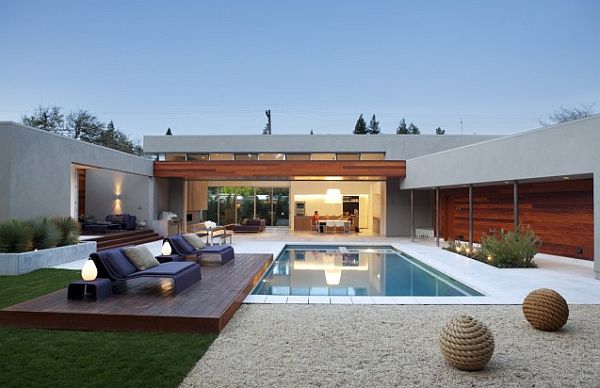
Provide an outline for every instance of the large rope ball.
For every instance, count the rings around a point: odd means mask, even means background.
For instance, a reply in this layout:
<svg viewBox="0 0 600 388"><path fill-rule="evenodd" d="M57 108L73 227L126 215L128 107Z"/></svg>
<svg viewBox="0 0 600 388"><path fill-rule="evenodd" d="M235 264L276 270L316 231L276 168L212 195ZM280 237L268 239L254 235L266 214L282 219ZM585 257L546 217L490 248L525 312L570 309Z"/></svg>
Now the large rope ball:
<svg viewBox="0 0 600 388"><path fill-rule="evenodd" d="M439 345L442 354L447 363L456 368L461 370L472 371L483 369L493 355L494 349L494 341L493 336L487 326L470 316L466 315L462 315L452 319L443 327L439 337Z"/></svg>
<svg viewBox="0 0 600 388"><path fill-rule="evenodd" d="M534 328L544 331L555 331L561 328L567 322L569 315L569 310L568 305L564 298L557 292L551 289L541 288L533 291L528 294L524 300L522 307L525 318Z"/></svg>

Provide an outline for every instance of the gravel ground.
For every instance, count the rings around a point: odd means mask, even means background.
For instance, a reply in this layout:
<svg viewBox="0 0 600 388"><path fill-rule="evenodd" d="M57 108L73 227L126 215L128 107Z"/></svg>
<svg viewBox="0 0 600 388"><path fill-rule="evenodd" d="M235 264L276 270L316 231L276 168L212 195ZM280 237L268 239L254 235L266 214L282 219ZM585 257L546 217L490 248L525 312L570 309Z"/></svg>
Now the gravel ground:
<svg viewBox="0 0 600 388"><path fill-rule="evenodd" d="M600 387L600 306L571 305L569 322L559 332L537 332L523 318L520 306L497 306L455 305L448 306L390 305L244 305L183 382L181 386L232 387L384 387L388 386L499 387ZM452 317L465 312L487 324L495 337L495 353L485 370L477 372L458 371L446 365L438 349L437 336L442 326Z"/></svg>

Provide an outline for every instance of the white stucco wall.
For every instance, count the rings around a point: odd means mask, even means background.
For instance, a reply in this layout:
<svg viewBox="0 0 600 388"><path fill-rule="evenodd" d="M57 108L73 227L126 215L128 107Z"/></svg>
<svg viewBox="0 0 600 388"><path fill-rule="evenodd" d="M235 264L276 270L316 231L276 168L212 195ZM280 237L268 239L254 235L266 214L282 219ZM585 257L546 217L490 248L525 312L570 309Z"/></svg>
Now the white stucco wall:
<svg viewBox="0 0 600 388"><path fill-rule="evenodd" d="M485 142L407 160L407 174L405 179L401 181L401 189L407 189L507 181L582 175L587 177L594 176L594 215L595 265L596 277L600 279L600 119L600 115L595 115L584 119L492 140Z"/></svg>
<svg viewBox="0 0 600 388"><path fill-rule="evenodd" d="M114 150L86 143L63 136L11 122L0 122L0 220L11 218L26 218L38 215L56 216L61 215L70 215L72 197L71 165L78 164L146 176L153 176L153 163L149 160ZM146 191L142 195L148 196Z"/></svg>

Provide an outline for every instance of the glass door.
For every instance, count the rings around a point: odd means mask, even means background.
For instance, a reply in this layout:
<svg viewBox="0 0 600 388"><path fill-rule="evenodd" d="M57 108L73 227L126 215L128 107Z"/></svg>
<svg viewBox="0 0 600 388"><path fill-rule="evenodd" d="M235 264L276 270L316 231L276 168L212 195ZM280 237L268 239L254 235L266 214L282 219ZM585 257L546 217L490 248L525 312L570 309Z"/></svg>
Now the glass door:
<svg viewBox="0 0 600 388"><path fill-rule="evenodd" d="M261 219L266 219L266 226L272 226L273 215L272 202L272 188L256 188L256 218Z"/></svg>
<svg viewBox="0 0 600 388"><path fill-rule="evenodd" d="M289 226L289 188L273 188L273 226Z"/></svg>

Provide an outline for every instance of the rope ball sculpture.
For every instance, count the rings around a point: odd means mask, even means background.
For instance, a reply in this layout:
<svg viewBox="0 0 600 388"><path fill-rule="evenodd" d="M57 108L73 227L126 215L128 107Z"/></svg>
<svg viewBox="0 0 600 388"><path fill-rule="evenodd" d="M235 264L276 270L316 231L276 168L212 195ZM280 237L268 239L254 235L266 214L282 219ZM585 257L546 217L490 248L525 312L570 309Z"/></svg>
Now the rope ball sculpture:
<svg viewBox="0 0 600 388"><path fill-rule="evenodd" d="M567 322L569 315L569 310L568 305L564 298L557 292L551 289L541 288L533 291L528 294L524 300L522 307L524 315L527 321L535 328L542 331L555 331L561 328Z"/></svg>
<svg viewBox="0 0 600 388"><path fill-rule="evenodd" d="M462 370L469 371L482 370L494 354L494 340L491 331L482 323L470 316L466 315L462 315L454 318L443 327L439 337L439 345L442 354L447 363L456 368Z"/></svg>

